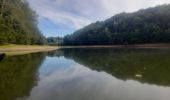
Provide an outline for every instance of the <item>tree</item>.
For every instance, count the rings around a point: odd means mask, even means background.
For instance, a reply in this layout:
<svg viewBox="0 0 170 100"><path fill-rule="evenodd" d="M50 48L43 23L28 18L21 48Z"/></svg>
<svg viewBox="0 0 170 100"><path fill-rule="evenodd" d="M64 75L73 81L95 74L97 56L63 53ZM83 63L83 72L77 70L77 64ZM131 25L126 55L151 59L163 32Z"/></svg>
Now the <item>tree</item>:
<svg viewBox="0 0 170 100"><path fill-rule="evenodd" d="M37 26L37 16L35 12L30 9L29 4L25 1L27 0L0 0L0 40L0 44L8 43L23 44L42 44L46 43L46 40L44 36L42 35Z"/></svg>
<svg viewBox="0 0 170 100"><path fill-rule="evenodd" d="M114 16L104 21L100 22L93 23L77 31L70 35L65 36L64 39L64 44L67 45L101 45L120 44L130 44L149 43L169 43L170 41L170 33L169 29L170 25L170 14L169 9L170 11L170 5L166 5L159 6L152 8L145 9L132 13L121 13Z"/></svg>

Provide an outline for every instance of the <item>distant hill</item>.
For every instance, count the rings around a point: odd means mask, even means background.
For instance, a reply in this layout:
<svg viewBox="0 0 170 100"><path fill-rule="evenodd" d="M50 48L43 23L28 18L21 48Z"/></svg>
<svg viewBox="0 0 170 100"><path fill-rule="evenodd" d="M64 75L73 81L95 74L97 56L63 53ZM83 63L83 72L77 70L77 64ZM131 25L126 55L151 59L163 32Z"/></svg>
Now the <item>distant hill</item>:
<svg viewBox="0 0 170 100"><path fill-rule="evenodd" d="M48 37L47 40L48 45L54 45L52 46L61 45L63 44L63 38L61 37Z"/></svg>
<svg viewBox="0 0 170 100"><path fill-rule="evenodd" d="M133 13L121 13L114 16L104 21L93 23L81 29L70 35L68 35L64 37L64 41L65 45L103 45L122 44L131 44L150 43L170 43L170 5L165 4L165 5L158 6L153 8L143 9Z"/></svg>
<svg viewBox="0 0 170 100"><path fill-rule="evenodd" d="M37 27L37 16L34 11L32 11L29 7L28 2L27 4L26 0L0 0L0 44L8 43L21 44L44 44L46 40L45 39L45 38L40 32Z"/></svg>

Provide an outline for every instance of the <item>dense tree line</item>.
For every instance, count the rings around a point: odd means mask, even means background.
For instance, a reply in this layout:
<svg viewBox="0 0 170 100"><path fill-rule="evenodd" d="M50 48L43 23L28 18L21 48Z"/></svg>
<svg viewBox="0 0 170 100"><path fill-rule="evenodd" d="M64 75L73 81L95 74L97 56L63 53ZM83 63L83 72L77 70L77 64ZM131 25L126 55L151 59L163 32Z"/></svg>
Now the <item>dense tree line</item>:
<svg viewBox="0 0 170 100"><path fill-rule="evenodd" d="M47 40L48 45L62 45L63 43L63 38L61 37L48 37Z"/></svg>
<svg viewBox="0 0 170 100"><path fill-rule="evenodd" d="M0 44L8 43L21 44L44 44L46 41L45 37L42 35L37 27L37 16L34 11L33 11L29 8L29 4L25 1L27 0L0 0Z"/></svg>
<svg viewBox="0 0 170 100"><path fill-rule="evenodd" d="M65 45L92 45L121 44L130 44L149 43L169 43L170 41L170 5L165 4L167 5L163 5L152 8L144 9L138 11L133 13L121 13L114 16L104 21L93 23L81 29L70 35L68 35L64 37L64 41Z"/></svg>

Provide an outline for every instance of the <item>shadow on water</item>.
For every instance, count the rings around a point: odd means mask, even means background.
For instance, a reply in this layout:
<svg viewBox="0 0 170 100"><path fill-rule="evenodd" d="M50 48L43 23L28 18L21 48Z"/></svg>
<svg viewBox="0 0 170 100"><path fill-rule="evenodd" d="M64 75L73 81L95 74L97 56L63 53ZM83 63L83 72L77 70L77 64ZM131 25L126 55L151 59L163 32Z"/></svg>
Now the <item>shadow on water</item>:
<svg viewBox="0 0 170 100"><path fill-rule="evenodd" d="M5 55L5 53L0 53L0 62L4 59Z"/></svg>
<svg viewBox="0 0 170 100"><path fill-rule="evenodd" d="M169 76L170 68L170 50L148 49L112 49L114 48L106 49L98 49L95 48L91 49L63 49L58 52L54 52L53 55L54 56L60 56L64 54L65 58L72 59L78 63L95 70L102 71L104 71L122 80L136 80L141 82L144 83L154 84L159 85L170 86L170 80ZM51 52L50 56L52 56Z"/></svg>
<svg viewBox="0 0 170 100"><path fill-rule="evenodd" d="M29 96L29 94L33 86L35 86L37 81L37 71L39 67L42 63L45 57L45 55L41 53L37 53L35 54L29 54L17 56L14 56L10 57L6 56L0 63L0 100L14 100L17 98L23 98L27 96Z"/></svg>

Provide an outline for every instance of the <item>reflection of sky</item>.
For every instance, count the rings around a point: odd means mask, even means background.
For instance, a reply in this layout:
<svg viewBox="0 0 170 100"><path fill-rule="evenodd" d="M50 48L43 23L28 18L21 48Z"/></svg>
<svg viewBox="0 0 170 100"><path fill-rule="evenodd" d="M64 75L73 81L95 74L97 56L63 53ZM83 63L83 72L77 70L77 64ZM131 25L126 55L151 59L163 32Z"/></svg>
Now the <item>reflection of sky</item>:
<svg viewBox="0 0 170 100"><path fill-rule="evenodd" d="M64 57L46 57L46 59L43 64L41 68L39 70L40 75L39 76L40 78L49 77L47 76L58 70L70 69L70 66L74 66L74 65L73 61L64 59Z"/></svg>
<svg viewBox="0 0 170 100"><path fill-rule="evenodd" d="M26 99L28 100L169 100L170 96L170 88L168 87L164 87L153 85L138 83L140 82L130 80L126 81L119 80L112 76L104 72L99 72L91 70L90 69L71 60L66 59L63 57L47 57L46 60L42 66L39 71L40 75L40 81L39 81L37 86L33 88L30 97Z"/></svg>

